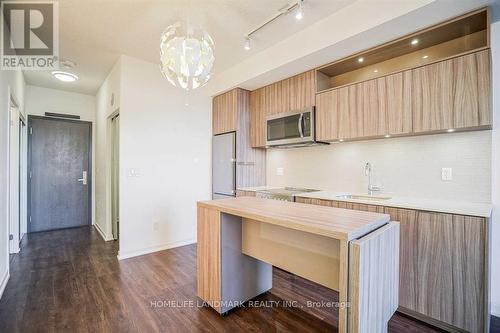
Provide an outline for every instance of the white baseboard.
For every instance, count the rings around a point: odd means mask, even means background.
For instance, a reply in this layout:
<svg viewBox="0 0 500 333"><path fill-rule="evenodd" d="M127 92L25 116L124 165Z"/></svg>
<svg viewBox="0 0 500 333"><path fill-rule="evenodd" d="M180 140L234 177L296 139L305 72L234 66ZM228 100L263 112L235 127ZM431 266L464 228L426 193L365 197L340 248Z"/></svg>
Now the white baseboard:
<svg viewBox="0 0 500 333"><path fill-rule="evenodd" d="M9 271L7 270L4 275L0 284L0 300L2 296L8 282L10 277Z"/></svg>
<svg viewBox="0 0 500 333"><path fill-rule="evenodd" d="M105 234L98 225L99 224L94 224L94 226L100 235L103 239L105 241L109 241L114 240L113 237L107 237Z"/></svg>
<svg viewBox="0 0 500 333"><path fill-rule="evenodd" d="M129 258L143 255L160 251L196 243L198 241L195 239L190 239L188 240L173 242L157 246L151 247L130 251L122 252L124 251L119 251L118 256L118 260L121 260Z"/></svg>
<svg viewBox="0 0 500 333"><path fill-rule="evenodd" d="M491 307L490 309L491 315L493 315L497 317L500 317L500 304L498 303L491 303L490 306Z"/></svg>

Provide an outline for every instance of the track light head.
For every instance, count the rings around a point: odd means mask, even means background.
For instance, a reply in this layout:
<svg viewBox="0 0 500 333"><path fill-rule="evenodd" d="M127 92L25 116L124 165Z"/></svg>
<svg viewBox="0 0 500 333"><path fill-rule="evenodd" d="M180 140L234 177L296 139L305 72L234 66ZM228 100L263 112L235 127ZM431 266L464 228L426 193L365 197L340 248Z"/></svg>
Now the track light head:
<svg viewBox="0 0 500 333"><path fill-rule="evenodd" d="M302 1L304 0L299 0L297 3L297 7L295 15L295 17L297 20L301 20L303 18L303 14Z"/></svg>

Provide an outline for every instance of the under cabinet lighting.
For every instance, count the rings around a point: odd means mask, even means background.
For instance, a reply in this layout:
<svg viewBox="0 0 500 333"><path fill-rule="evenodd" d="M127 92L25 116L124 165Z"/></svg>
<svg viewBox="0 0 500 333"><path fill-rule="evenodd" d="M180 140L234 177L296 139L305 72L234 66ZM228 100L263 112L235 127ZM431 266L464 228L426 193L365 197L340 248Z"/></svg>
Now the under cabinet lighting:
<svg viewBox="0 0 500 333"><path fill-rule="evenodd" d="M419 42L419 40L415 38L415 40L414 38L411 42L411 45L417 45Z"/></svg>
<svg viewBox="0 0 500 333"><path fill-rule="evenodd" d="M388 134L388 135L383 136L386 138L390 138L392 136Z"/></svg>
<svg viewBox="0 0 500 333"><path fill-rule="evenodd" d="M339 139L339 142L343 142L345 140L343 139Z"/></svg>
<svg viewBox="0 0 500 333"><path fill-rule="evenodd" d="M456 130L454 129L448 129L447 132L450 133L454 132Z"/></svg>
<svg viewBox="0 0 500 333"><path fill-rule="evenodd" d="M363 57L359 57L358 60L359 63L361 63L365 60L364 59Z"/></svg>

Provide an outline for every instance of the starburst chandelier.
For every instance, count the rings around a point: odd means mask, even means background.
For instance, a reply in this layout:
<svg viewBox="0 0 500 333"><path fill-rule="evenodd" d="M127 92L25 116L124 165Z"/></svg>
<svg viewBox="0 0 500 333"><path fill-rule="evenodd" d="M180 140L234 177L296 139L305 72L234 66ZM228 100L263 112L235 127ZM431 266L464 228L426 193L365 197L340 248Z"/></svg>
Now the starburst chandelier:
<svg viewBox="0 0 500 333"><path fill-rule="evenodd" d="M207 32L199 28L191 28L184 25L179 22L166 28L161 37L160 50L160 68L162 73L172 85L179 87L188 91L198 88L206 84L213 74L214 54L215 49L213 40Z"/></svg>

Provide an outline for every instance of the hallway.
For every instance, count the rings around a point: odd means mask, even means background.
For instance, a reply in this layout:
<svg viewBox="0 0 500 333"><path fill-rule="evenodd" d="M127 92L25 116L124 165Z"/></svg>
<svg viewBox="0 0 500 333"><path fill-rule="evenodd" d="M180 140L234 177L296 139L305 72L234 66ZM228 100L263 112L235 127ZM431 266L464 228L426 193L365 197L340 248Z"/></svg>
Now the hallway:
<svg viewBox="0 0 500 333"><path fill-rule="evenodd" d="M23 251L14 258L11 267L11 277L0 303L0 332L60 332L64 331L95 332L160 332L216 332L229 331L288 332L330 332L336 330L336 311L326 308L304 308L308 300L327 301L338 298L336 293L275 268L272 292L259 297L257 301L271 301L275 302L292 301L293 306L258 307L239 309L224 318L208 307L196 307L196 245L190 245L121 261L116 260L116 243L103 241L97 232L91 228L84 227L34 234L28 234L23 241ZM390 321L390 332L434 332L434 330L397 313Z"/></svg>

